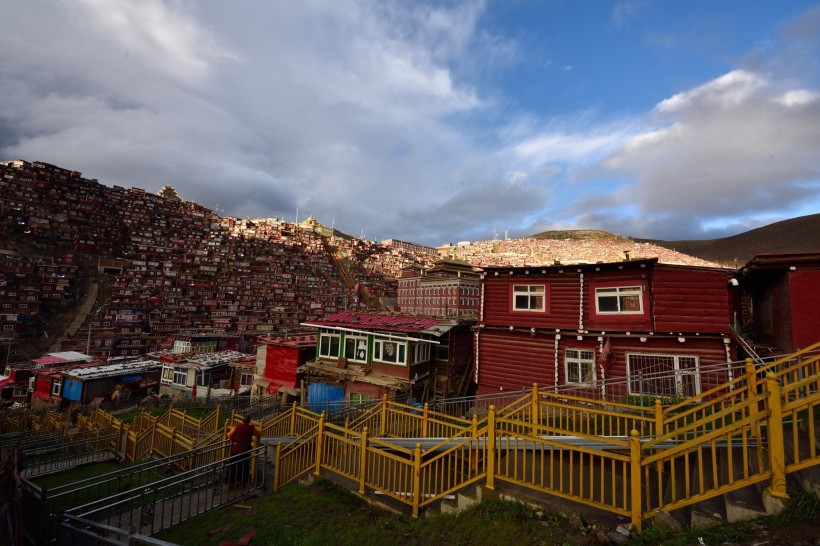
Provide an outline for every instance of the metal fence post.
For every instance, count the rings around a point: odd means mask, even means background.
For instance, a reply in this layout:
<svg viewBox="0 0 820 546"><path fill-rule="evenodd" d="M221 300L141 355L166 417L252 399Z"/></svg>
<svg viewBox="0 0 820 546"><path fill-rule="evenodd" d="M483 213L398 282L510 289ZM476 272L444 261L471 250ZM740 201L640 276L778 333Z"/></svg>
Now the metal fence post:
<svg viewBox="0 0 820 546"><path fill-rule="evenodd" d="M769 438L769 450L770 468L772 472L772 478L771 483L767 489L771 496L782 499L789 499L786 489L785 462L785 452L783 428L783 420L781 394L781 388L775 374L768 372L765 379L768 396L769 413L767 427Z"/></svg>
<svg viewBox="0 0 820 546"><path fill-rule="evenodd" d="M314 474L315 476L319 476L321 471L322 449L323 447L323 439L325 416L325 412L322 412L319 419L317 432L316 447L316 458Z"/></svg>
<svg viewBox="0 0 820 546"><path fill-rule="evenodd" d="M279 489L280 478L280 474L281 452L282 446L281 441L277 443L276 452L276 459L274 463L274 479L273 490L276 491Z"/></svg>
<svg viewBox="0 0 820 546"><path fill-rule="evenodd" d="M642 507L641 474L641 448L640 437L638 431L633 429L630 434L630 503L631 521L634 526L637 533L641 533Z"/></svg>
<svg viewBox="0 0 820 546"><path fill-rule="evenodd" d="M487 474L486 483L488 489L493 490L494 488L494 481L496 454L496 439L495 406L491 405L488 412L487 431Z"/></svg>
<svg viewBox="0 0 820 546"><path fill-rule="evenodd" d="M531 434L534 438L537 434L537 429L539 422L539 405L538 384L533 382L533 385L531 395L531 413L530 417L531 423Z"/></svg>
<svg viewBox="0 0 820 546"><path fill-rule="evenodd" d="M386 431L387 411L388 399L387 394L384 394L382 401L381 415L380 432L380 436L384 436Z"/></svg>
<svg viewBox="0 0 820 546"><path fill-rule="evenodd" d="M422 448L421 443L417 443L414 454L413 486L413 503L412 507L413 511L413 517L418 517L421 497L422 493L421 488L421 480L420 478L421 466Z"/></svg>
<svg viewBox="0 0 820 546"><path fill-rule="evenodd" d="M422 433L421 435L424 439L428 437L429 421L429 404L425 402L423 409Z"/></svg>
<svg viewBox="0 0 820 546"><path fill-rule="evenodd" d="M664 420L662 403L660 399L655 399L655 430L654 437L661 436L664 434Z"/></svg>
<svg viewBox="0 0 820 546"><path fill-rule="evenodd" d="M368 431L368 428L364 427L361 434L360 448L359 487L359 494L365 494L366 488L367 462Z"/></svg>

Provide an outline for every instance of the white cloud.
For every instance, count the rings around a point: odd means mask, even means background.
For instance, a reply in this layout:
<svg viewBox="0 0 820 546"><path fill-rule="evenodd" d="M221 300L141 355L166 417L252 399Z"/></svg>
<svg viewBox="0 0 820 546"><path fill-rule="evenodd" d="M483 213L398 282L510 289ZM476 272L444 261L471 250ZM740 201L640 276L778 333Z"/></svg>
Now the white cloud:
<svg viewBox="0 0 820 546"><path fill-rule="evenodd" d="M646 225L634 225L635 235L650 236L649 229L657 229L653 219L674 217L678 223L663 231L693 233L720 222L719 218L733 218L739 215L758 216L774 211L794 209L801 203L818 197L817 189L809 184L820 176L820 158L816 153L820 137L820 104L814 92L804 89L784 89L764 75L740 71L734 71L710 82L661 102L647 118L650 127L629 139L601 165L614 176L634 181L622 186L603 201L596 200L597 206L621 207L634 206ZM589 209L589 203L580 203L575 210Z"/></svg>

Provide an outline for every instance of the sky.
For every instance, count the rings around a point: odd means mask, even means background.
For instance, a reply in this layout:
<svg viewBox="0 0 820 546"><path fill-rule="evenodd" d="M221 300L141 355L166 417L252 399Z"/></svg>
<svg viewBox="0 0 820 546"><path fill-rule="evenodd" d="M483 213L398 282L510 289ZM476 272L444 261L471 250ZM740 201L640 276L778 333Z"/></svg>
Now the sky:
<svg viewBox="0 0 820 546"><path fill-rule="evenodd" d="M0 159L42 161L80 172L109 186L137 187L153 192L170 183L181 196L226 216L303 220L312 215L322 223L371 240L398 239L430 245L523 236L551 229L601 229L627 236L671 240L720 238L792 217L820 212L820 3L804 1L718 0L472 0L439 2L375 0L139 0L0 0Z"/></svg>

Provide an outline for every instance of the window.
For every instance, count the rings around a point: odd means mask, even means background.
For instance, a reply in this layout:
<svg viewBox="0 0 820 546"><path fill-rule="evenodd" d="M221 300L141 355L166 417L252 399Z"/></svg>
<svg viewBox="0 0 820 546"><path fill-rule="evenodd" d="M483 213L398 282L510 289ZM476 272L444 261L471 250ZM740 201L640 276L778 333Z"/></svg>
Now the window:
<svg viewBox="0 0 820 546"><path fill-rule="evenodd" d="M248 386L252 384L254 379L254 374L252 373L241 373L240 376L240 385L243 386Z"/></svg>
<svg viewBox="0 0 820 546"><path fill-rule="evenodd" d="M344 343L344 355L349 361L366 363L368 359L367 346L367 337L359 336L346 335Z"/></svg>
<svg viewBox="0 0 820 546"><path fill-rule="evenodd" d="M642 305L642 286L631 286L627 287L617 287L595 288L596 300L596 310L598 314L640 314L643 312Z"/></svg>
<svg viewBox="0 0 820 546"><path fill-rule="evenodd" d="M373 402L373 397L368 395L356 393L350 393L349 397L351 405L356 405L369 404Z"/></svg>
<svg viewBox="0 0 820 546"><path fill-rule="evenodd" d="M545 285L513 285L513 311L545 311Z"/></svg>
<svg viewBox="0 0 820 546"><path fill-rule="evenodd" d="M173 383L174 371L173 367L169 367L163 366L162 371L161 382L168 384Z"/></svg>
<svg viewBox="0 0 820 546"><path fill-rule="evenodd" d="M340 335L331 333L323 333L320 335L319 352L320 357L336 358L339 356L340 340Z"/></svg>
<svg viewBox="0 0 820 546"><path fill-rule="evenodd" d="M431 348L430 343L418 342L413 344L413 357L412 364L426 362L430 360Z"/></svg>
<svg viewBox="0 0 820 546"><path fill-rule="evenodd" d="M186 369L178 367L174 367L173 384L183 385L187 385L187 378L188 374Z"/></svg>
<svg viewBox="0 0 820 546"><path fill-rule="evenodd" d="M586 384L594 382L596 378L595 365L595 355L593 350L566 349L565 354L565 375L567 384Z"/></svg>
<svg viewBox="0 0 820 546"><path fill-rule="evenodd" d="M693 397L701 394L701 383L698 357L687 355L642 354L627 354L627 366L628 390L631 395L658 397L678 395L688 397Z"/></svg>
<svg viewBox="0 0 820 546"><path fill-rule="evenodd" d="M54 396L60 396L62 387L62 378L58 379L54 379L52 382L51 394Z"/></svg>
<svg viewBox="0 0 820 546"><path fill-rule="evenodd" d="M389 340L377 339L374 342L374 360L394 364L406 364L406 342L401 342Z"/></svg>

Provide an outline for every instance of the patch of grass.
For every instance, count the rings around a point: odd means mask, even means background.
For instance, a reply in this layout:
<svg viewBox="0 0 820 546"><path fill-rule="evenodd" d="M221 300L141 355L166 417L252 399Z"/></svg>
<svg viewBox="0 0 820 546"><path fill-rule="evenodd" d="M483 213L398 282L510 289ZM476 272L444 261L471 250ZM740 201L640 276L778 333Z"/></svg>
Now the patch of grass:
<svg viewBox="0 0 820 546"><path fill-rule="evenodd" d="M217 545L224 541L234 542L253 529L258 533L252 543L275 545L388 544L392 546L424 544L502 545L517 544L560 544L564 542L565 530L558 525L557 517L540 519L534 510L518 503L507 501L486 501L456 515L436 514L417 519L374 507L346 489L328 480L320 479L309 485L292 484L275 493L243 501L235 505L210 512L204 516L192 519L157 534L157 538L183 545Z"/></svg>
<svg viewBox="0 0 820 546"><path fill-rule="evenodd" d="M56 473L38 477L31 480L32 482L41 487L51 488L76 482L118 470L123 470L125 465L114 462L99 462L76 467Z"/></svg>
<svg viewBox="0 0 820 546"><path fill-rule="evenodd" d="M820 498L808 491L798 488L788 492L791 500L786 510L780 514L771 518L774 527L785 527L797 524L801 524L814 522L820 514Z"/></svg>
<svg viewBox="0 0 820 546"><path fill-rule="evenodd" d="M754 535L754 528L750 521L728 526L716 526L705 529L698 529L686 528L678 532L672 533L650 525L644 529L641 535L629 542L630 546L689 546L703 543L709 546L730 543L740 543L752 539Z"/></svg>

